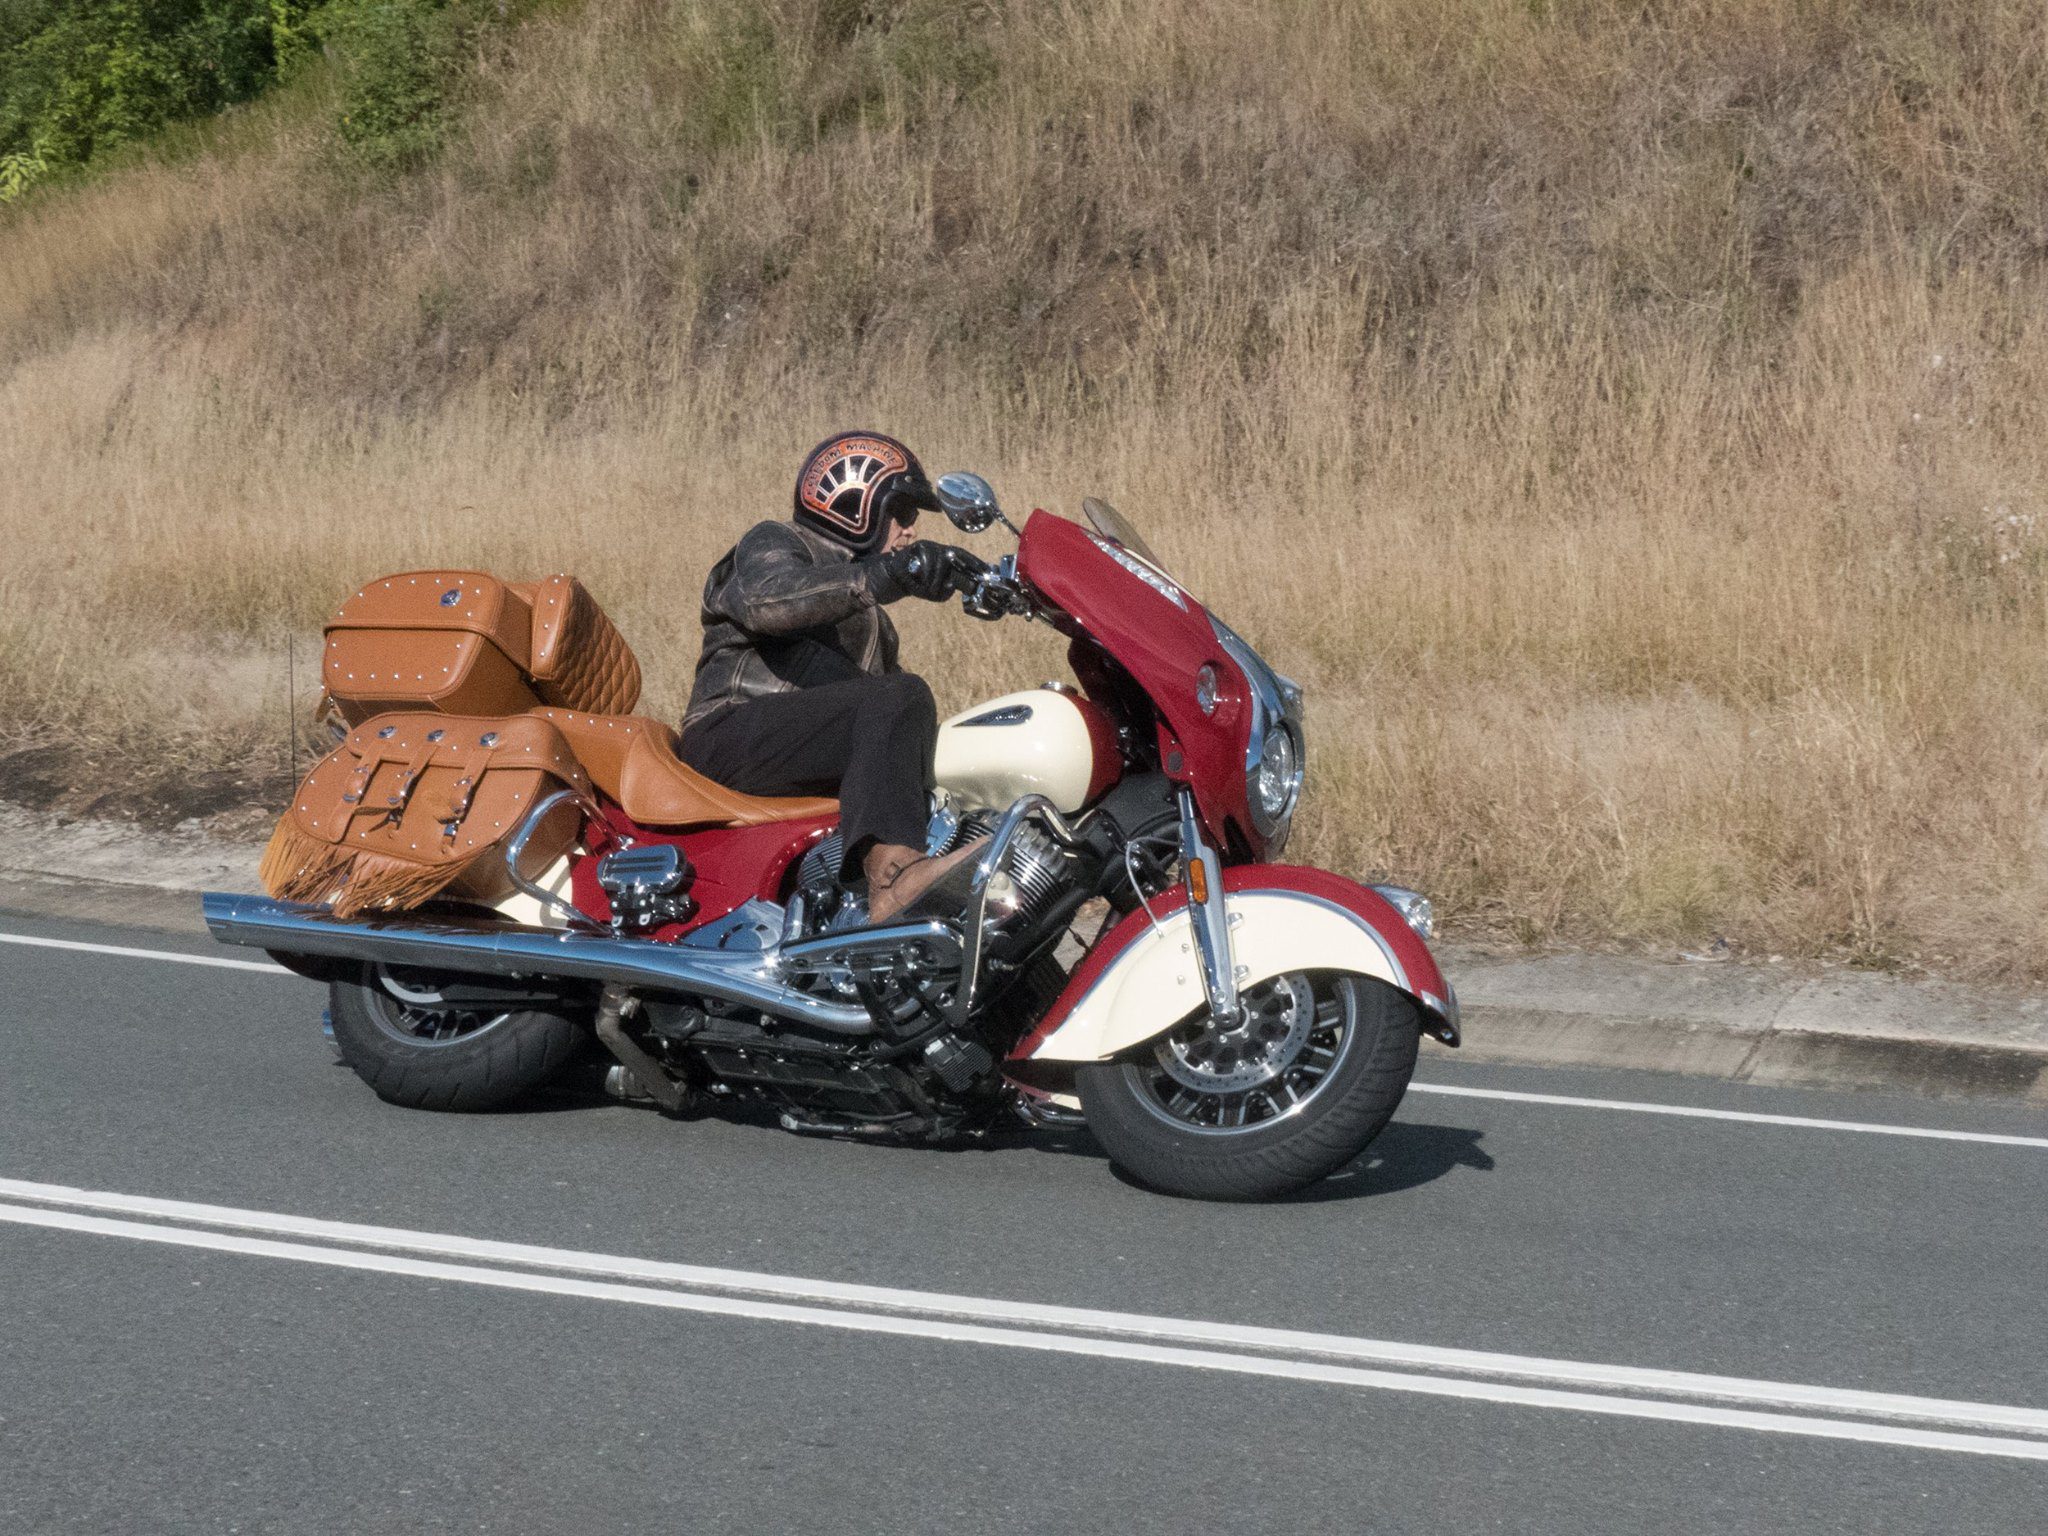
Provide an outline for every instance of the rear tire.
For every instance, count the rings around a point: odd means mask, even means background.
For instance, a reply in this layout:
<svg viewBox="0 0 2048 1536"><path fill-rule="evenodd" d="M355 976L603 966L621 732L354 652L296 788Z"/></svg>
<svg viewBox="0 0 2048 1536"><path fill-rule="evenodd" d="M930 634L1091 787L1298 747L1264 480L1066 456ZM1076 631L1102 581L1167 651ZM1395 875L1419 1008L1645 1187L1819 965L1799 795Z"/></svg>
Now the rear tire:
<svg viewBox="0 0 2048 1536"><path fill-rule="evenodd" d="M330 982L330 1017L334 1041L342 1058L381 1099L403 1107L455 1111L478 1111L499 1108L541 1087L576 1057L586 1037L581 1023L564 1013L531 1009L487 1013L437 1012L411 1005L388 987L375 970L366 967Z"/></svg>
<svg viewBox="0 0 2048 1536"><path fill-rule="evenodd" d="M1203 1013L1121 1061L1087 1064L1077 1070L1076 1085L1090 1130L1116 1166L1156 1192L1216 1201L1262 1201L1294 1193L1354 1161L1387 1124L1403 1096L1416 1062L1421 1031L1418 1007L1408 996L1375 979L1343 973L1295 973L1246 990L1245 1001L1268 1018L1268 1044L1253 1030L1247 1044L1216 1046ZM1332 1054L1321 1078L1309 1078L1317 1052ZM1229 1092L1228 1084L1268 1074L1249 1088ZM1195 1086L1205 1082L1222 1086L1212 1093Z"/></svg>

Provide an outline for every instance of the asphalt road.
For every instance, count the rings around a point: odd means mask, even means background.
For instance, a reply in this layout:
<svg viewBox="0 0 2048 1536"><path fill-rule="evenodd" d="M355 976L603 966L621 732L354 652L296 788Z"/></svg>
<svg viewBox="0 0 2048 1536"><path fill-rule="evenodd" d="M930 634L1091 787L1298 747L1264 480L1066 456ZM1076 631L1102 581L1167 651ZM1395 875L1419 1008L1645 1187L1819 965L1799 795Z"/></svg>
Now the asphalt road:
<svg viewBox="0 0 2048 1536"><path fill-rule="evenodd" d="M1417 1091L1368 1157L1302 1200L1249 1209L1169 1201L1122 1183L1080 1135L942 1152L828 1142L565 1097L517 1113L455 1118L386 1108L337 1063L319 1031L320 989L277 973L5 942L5 935L226 958L201 940L0 916L0 1350L0 1532L1095 1531L2048 1532L2048 1463L1993 1443L2048 1449L2048 1431L1960 1425L1955 1446L1900 1442L1842 1393L1869 1392L2048 1410L2048 1114L2008 1106L1764 1090L1668 1076L1472 1068L1430 1051L1420 1083L1603 1101L1592 1106ZM1441 1375L1278 1364L1234 1343L1151 1357L1122 1334L1186 1319L1490 1353L1471 1396L1440 1395ZM1643 1417L1609 1370L1588 1402L1557 1407L1511 1379L1557 1359L1820 1388L1802 1424L1719 1421L1712 1387L1673 1389L1671 1417ZM824 1303L784 1314L740 1284L589 1259L590 1254L748 1271L815 1303L821 1281L919 1290L939 1299ZM1940 1139L1616 1107L1643 1102L2034 1140ZM1136 1315L1103 1328L1009 1315L1028 1302ZM451 1266L456 1237L551 1247L553 1257L483 1251ZM369 1238L280 1217L403 1229ZM234 1208L140 1207L139 1197Z"/></svg>

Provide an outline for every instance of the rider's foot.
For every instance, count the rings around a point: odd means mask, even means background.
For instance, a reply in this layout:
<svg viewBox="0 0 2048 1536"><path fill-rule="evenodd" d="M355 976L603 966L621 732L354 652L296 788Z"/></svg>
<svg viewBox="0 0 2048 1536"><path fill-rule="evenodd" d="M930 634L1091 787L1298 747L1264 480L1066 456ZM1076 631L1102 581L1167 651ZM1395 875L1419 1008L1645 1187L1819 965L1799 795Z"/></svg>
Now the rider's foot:
<svg viewBox="0 0 2048 1536"><path fill-rule="evenodd" d="M863 862L869 885L869 924L881 924L899 917L942 879L981 852L988 839L982 836L947 854L934 857L921 856L909 848L896 845L877 845L870 849Z"/></svg>

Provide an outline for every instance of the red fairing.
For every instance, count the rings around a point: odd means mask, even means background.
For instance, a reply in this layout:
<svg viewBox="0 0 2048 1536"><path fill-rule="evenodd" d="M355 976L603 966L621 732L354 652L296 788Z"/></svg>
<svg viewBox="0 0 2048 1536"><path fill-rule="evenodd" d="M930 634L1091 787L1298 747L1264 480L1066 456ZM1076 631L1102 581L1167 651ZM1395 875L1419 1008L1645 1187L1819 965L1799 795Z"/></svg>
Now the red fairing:
<svg viewBox="0 0 2048 1536"><path fill-rule="evenodd" d="M1392 954L1407 991L1421 1000L1424 995L1447 1001L1451 992L1428 946L1391 904L1368 888L1324 870L1306 866L1242 865L1225 869L1223 880L1225 891L1288 891L1319 898L1352 912L1370 926ZM1028 1058L1066 1019L1122 953L1153 926L1143 909L1127 915L1088 952L1044 1017L1008 1054L1011 1061ZM1186 908L1186 887L1177 886L1150 901L1153 915L1163 919Z"/></svg>
<svg viewBox="0 0 2048 1536"><path fill-rule="evenodd" d="M1183 607L1119 564L1093 535L1073 522L1036 510L1024 525L1018 560L1018 572L1043 599L1073 619L1066 632L1083 635L1115 658L1150 697L1173 732L1183 757L1180 769L1167 768L1169 776L1191 786L1206 826L1226 846L1246 849L1255 859L1265 848L1250 815L1244 766L1251 725L1249 686L1241 670L1221 649L1203 606L1181 588ZM1219 681L1219 703L1213 715L1204 715L1196 701L1196 681L1204 664L1214 667Z"/></svg>
<svg viewBox="0 0 2048 1536"><path fill-rule="evenodd" d="M624 836L639 844L665 843L681 848L696 872L690 893L700 906L689 922L660 928L648 936L660 941L672 940L696 927L729 914L750 899L780 900L788 867L838 824L831 816L768 823L751 827L715 828L680 834L645 829L633 823L615 806L607 805L604 827L593 832L591 853L577 861L572 870L572 899L579 910L603 923L611 921L611 906L595 875L600 858Z"/></svg>
<svg viewBox="0 0 2048 1536"><path fill-rule="evenodd" d="M1091 757L1090 779L1085 794L1086 803L1091 804L1119 780L1123 770L1122 753L1115 725L1105 710L1088 698L1074 698L1073 702L1081 716L1089 736Z"/></svg>

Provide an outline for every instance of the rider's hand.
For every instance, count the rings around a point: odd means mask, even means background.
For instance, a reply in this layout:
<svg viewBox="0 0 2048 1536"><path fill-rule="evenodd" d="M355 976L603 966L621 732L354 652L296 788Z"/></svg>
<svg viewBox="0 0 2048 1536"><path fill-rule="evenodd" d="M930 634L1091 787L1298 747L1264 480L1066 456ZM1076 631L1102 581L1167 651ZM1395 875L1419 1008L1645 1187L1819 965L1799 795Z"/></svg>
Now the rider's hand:
<svg viewBox="0 0 2048 1536"><path fill-rule="evenodd" d="M903 548L885 552L872 558L877 574L876 597L885 604L904 596L913 596L939 602L954 593L971 590L977 579L989 569L985 563L964 549L929 540L918 540Z"/></svg>

